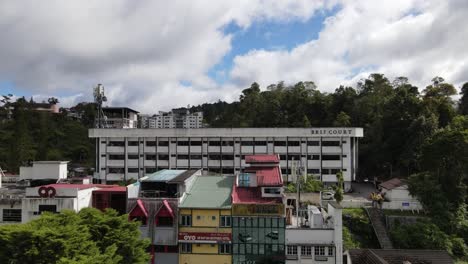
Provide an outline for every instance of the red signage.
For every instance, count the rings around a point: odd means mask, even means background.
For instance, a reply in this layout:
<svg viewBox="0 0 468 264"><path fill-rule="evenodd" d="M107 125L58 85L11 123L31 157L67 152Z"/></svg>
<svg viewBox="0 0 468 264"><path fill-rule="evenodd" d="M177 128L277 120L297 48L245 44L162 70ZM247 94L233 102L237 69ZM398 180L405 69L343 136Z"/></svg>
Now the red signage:
<svg viewBox="0 0 468 264"><path fill-rule="evenodd" d="M231 233L207 233L183 232L179 232L178 236L178 240L181 241L209 241L226 242L230 242L232 237Z"/></svg>

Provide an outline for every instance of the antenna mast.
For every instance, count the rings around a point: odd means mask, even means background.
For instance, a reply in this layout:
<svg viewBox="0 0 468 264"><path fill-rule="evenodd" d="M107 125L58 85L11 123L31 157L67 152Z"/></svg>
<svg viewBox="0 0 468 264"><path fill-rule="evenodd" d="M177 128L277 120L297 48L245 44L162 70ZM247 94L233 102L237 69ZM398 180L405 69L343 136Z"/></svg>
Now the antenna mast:
<svg viewBox="0 0 468 264"><path fill-rule="evenodd" d="M107 101L107 99L104 93L104 87L102 84L98 84L93 90L94 100L97 106L97 115L95 121L95 128L107 128L107 118L104 114L103 110L102 109L102 104Z"/></svg>

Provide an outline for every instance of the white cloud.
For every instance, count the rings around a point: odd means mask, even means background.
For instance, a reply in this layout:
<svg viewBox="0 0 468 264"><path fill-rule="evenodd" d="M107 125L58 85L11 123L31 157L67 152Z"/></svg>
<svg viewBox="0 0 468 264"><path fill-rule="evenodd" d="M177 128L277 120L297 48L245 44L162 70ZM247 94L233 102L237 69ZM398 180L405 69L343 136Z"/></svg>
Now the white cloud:
<svg viewBox="0 0 468 264"><path fill-rule="evenodd" d="M44 2L7 0L0 3L0 30L2 37L0 44L0 80L12 81L15 86L32 94L64 94L68 98L84 98L76 94L83 94L91 100L91 88L98 83L104 83L112 103L125 104L149 112L189 103L194 104L226 97L225 88L218 88L216 83L206 75L208 70L218 63L231 48L231 36L223 34L223 27L233 22L246 29L255 21L268 20L305 20L311 17L316 10L324 6L323 1L292 0L282 1L249 0L235 1L128 1L121 0L95 1L50 1ZM187 81L193 86L187 87L179 84Z"/></svg>
<svg viewBox="0 0 468 264"><path fill-rule="evenodd" d="M468 80L468 50L465 45L468 38L468 29L465 25L468 2L463 0L443 1L421 1L417 0L385 1L365 0L361 1L343 1L340 10L333 16L327 19L318 39L303 44L289 51L275 51L257 50L236 57L231 76L240 86L259 80L262 86L282 80L289 82L304 80L314 80L322 90L332 91L341 84L355 84L357 80L373 72L381 72L392 78L399 76L407 76L415 84L423 89L435 75L442 76L448 81L458 85Z"/></svg>
<svg viewBox="0 0 468 264"><path fill-rule="evenodd" d="M12 81L15 86L32 94L57 95L63 104L72 104L80 100L90 100L93 86L103 82L111 105L127 105L143 112L154 112L188 104L192 105L221 99L232 100L238 98L239 91L255 81L265 86L281 80L292 82L307 80L315 81L322 90L333 91L340 83L351 84L371 72L380 71L390 77L404 75L420 86L427 84L434 75L439 75L456 84L466 81L468 74L468 50L465 46L468 39L468 29L465 25L465 15L468 11L468 3L464 0L439 1L407 0L376 1L372 0L353 1L297 0L272 1L264 0L214 1L209 0L189 1L112 0L92 1L66 1L52 0L45 2L5 0L0 2L0 31L2 35L0 43L0 80ZM253 50L235 57L232 70L227 72L223 68L217 73L219 78L226 79L225 84L220 85L207 74L231 49L232 36L222 30L232 22L245 29L260 21L306 21L316 13L332 8L339 3L340 7L336 14L327 18L317 39L299 45L293 49Z"/></svg>

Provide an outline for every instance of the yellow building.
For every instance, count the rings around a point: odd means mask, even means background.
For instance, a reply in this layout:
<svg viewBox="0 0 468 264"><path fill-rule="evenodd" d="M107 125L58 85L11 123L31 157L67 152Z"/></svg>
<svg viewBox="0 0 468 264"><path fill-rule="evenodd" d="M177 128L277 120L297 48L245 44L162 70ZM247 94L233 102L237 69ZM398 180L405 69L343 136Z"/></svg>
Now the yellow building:
<svg viewBox="0 0 468 264"><path fill-rule="evenodd" d="M186 197L179 207L179 231L178 235L179 247L179 264L232 264L232 245L231 194L233 183L235 178L231 176L199 176L190 190L186 193Z"/></svg>

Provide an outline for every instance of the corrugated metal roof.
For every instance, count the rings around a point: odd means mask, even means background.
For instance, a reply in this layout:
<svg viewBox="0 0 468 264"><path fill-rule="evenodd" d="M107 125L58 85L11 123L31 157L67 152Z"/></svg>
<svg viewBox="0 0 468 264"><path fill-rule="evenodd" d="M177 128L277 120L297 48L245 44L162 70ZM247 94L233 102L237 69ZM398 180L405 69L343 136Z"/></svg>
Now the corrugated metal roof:
<svg viewBox="0 0 468 264"><path fill-rule="evenodd" d="M257 185L260 186L281 186L284 184L283 183L279 167L275 166L276 167L250 167L245 169L245 172L253 172L256 174L257 178Z"/></svg>
<svg viewBox="0 0 468 264"><path fill-rule="evenodd" d="M153 182L151 181L167 182L172 180L179 176L181 174L187 171L185 170L174 170L164 169L166 170L161 170L149 175L146 175L146 177L141 179L142 182Z"/></svg>
<svg viewBox="0 0 468 264"><path fill-rule="evenodd" d="M231 196L232 188L234 184L235 177L231 176L225 176L217 175L215 176L198 176L194 183L194 184L187 194L187 196L179 207L182 208L219 208L217 209L231 208Z"/></svg>
<svg viewBox="0 0 468 264"><path fill-rule="evenodd" d="M262 187L238 187L234 185L232 193L232 203L235 204L243 204L241 203L250 204L273 204L282 203L282 199L277 197L262 197L261 188Z"/></svg>
<svg viewBox="0 0 468 264"><path fill-rule="evenodd" d="M176 177L169 181L172 183L182 183L187 179L197 172L197 170L186 170L186 171L180 174Z"/></svg>
<svg viewBox="0 0 468 264"><path fill-rule="evenodd" d="M386 189L391 190L398 187L405 185L405 182L401 180L398 178L393 178L378 185Z"/></svg>

